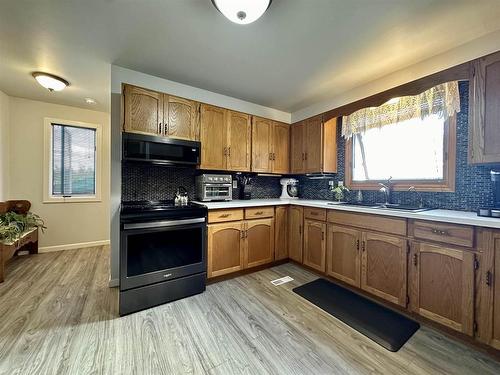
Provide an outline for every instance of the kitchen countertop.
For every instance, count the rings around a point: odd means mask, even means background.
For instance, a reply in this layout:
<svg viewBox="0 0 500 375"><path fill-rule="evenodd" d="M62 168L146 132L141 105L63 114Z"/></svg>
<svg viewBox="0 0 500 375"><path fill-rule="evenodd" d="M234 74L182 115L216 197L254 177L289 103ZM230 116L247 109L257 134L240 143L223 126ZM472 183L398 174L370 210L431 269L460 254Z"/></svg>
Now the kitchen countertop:
<svg viewBox="0 0 500 375"><path fill-rule="evenodd" d="M322 208L343 211L372 214L413 219L443 222L484 227L500 229L500 218L490 218L477 216L476 212L459 211L440 209L418 212L404 212L397 210L369 208L370 207L343 206L334 201L318 200L294 199L252 199L250 200L235 200L224 202L195 202L206 206L209 210L214 209L221 209L238 208L262 206L293 205Z"/></svg>

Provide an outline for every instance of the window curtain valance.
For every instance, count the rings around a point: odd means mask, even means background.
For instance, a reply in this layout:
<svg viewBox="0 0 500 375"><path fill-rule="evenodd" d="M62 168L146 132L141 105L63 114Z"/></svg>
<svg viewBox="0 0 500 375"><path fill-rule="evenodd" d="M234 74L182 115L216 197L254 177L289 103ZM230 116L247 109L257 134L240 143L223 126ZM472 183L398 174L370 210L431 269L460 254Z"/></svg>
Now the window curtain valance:
<svg viewBox="0 0 500 375"><path fill-rule="evenodd" d="M406 96L396 99L392 99L378 107L374 107L364 108L344 117L342 123L342 136L347 139L356 134L362 133L370 129L378 128L416 118L424 118L429 115L437 115L441 118L447 119L460 111L460 100L457 80L435 86L415 96Z"/></svg>

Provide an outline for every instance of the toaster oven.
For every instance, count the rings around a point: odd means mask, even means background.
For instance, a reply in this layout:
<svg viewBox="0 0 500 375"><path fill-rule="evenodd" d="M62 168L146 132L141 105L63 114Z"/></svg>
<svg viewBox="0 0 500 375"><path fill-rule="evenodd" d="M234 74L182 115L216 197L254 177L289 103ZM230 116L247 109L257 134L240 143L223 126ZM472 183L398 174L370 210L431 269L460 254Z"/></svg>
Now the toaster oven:
<svg viewBox="0 0 500 375"><path fill-rule="evenodd" d="M198 200L203 201L227 201L232 200L232 175L214 174L203 174L196 177L196 195Z"/></svg>

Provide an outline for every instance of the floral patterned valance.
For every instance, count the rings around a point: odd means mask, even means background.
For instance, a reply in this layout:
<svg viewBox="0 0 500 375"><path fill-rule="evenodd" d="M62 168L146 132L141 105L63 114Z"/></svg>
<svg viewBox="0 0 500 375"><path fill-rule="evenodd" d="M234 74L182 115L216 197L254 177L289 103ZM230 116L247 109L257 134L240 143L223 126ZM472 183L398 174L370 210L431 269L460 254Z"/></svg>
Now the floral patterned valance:
<svg viewBox="0 0 500 375"><path fill-rule="evenodd" d="M342 136L347 139L356 134L362 133L370 129L378 128L416 118L423 118L432 114L447 119L460 111L460 100L457 80L438 85L427 90L418 95L412 96L406 96L391 100L377 107L364 108L344 117L342 123Z"/></svg>

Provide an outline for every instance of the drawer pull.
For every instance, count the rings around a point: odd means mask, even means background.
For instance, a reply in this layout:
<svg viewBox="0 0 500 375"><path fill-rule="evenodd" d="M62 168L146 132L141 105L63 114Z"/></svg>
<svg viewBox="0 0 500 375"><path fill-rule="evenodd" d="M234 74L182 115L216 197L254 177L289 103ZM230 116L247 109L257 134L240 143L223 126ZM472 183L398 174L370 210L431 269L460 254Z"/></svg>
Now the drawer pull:
<svg viewBox="0 0 500 375"><path fill-rule="evenodd" d="M356 247L358 252L360 249L360 241L359 238L356 242Z"/></svg>
<svg viewBox="0 0 500 375"><path fill-rule="evenodd" d="M230 214L223 214L218 216L220 217L218 218L226 218L230 216Z"/></svg>
<svg viewBox="0 0 500 375"><path fill-rule="evenodd" d="M448 232L443 230L436 229L432 229L431 231L433 234L444 235L442 236L448 235Z"/></svg>
<svg viewBox="0 0 500 375"><path fill-rule="evenodd" d="M315 211L311 211L310 214L313 216L317 216L318 214L319 213Z"/></svg>
<svg viewBox="0 0 500 375"><path fill-rule="evenodd" d="M418 255L416 254L414 254L413 258L413 262L414 266L417 266L418 264Z"/></svg>
<svg viewBox="0 0 500 375"><path fill-rule="evenodd" d="M362 244L362 251L365 252L366 248L365 241L363 241Z"/></svg>
<svg viewBox="0 0 500 375"><path fill-rule="evenodd" d="M257 211L259 212L255 212L255 215L261 215L265 212L261 211Z"/></svg>

